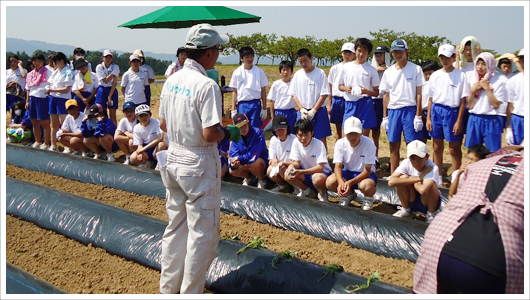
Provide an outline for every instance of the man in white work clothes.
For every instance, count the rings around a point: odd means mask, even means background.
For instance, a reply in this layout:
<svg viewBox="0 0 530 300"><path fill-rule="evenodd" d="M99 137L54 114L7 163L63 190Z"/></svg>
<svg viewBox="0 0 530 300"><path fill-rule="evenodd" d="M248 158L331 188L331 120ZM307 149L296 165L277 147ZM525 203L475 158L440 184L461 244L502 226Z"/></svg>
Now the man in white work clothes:
<svg viewBox="0 0 530 300"><path fill-rule="evenodd" d="M217 146L219 141L236 136L238 129L222 127L221 93L217 83L207 77L206 70L213 68L219 56L220 46L228 43L229 39L226 35L220 35L210 24L199 24L192 27L187 34L185 48L188 57L184 64L183 69L169 77L161 90L159 115L161 127L166 132L170 142L167 154L167 165L159 167L166 190L166 206L169 222L162 239L162 251L160 289L160 293L203 293L207 271L216 254L219 240L220 202L220 161Z"/></svg>

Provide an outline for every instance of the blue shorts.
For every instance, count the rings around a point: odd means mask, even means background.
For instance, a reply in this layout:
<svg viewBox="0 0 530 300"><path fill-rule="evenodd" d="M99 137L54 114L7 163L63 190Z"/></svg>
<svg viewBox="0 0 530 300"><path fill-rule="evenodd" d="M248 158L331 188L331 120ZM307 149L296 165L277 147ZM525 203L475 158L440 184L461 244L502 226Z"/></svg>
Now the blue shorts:
<svg viewBox="0 0 530 300"><path fill-rule="evenodd" d="M331 135L331 129L326 106L322 106L317 112L313 119L312 118L312 123L314 127L314 137L317 139L321 139ZM297 113L297 120L301 119L301 114L299 110Z"/></svg>
<svg viewBox="0 0 530 300"><path fill-rule="evenodd" d="M304 182L305 185L309 187L315 191L317 191L313 184L312 177L315 174L311 174L307 175L304 175L305 178L303 182ZM326 173L324 172L322 173L328 177L332 174L330 173Z"/></svg>
<svg viewBox="0 0 530 300"><path fill-rule="evenodd" d="M77 101L79 109L80 112L84 112L87 107L86 106L84 102L75 95L74 94L74 99ZM88 107L89 107L96 103L96 100L94 96L90 102L89 100ZM87 98L92 94L89 92L81 92L82 96L86 98Z"/></svg>
<svg viewBox="0 0 530 300"><path fill-rule="evenodd" d="M151 100L151 92L150 85L146 85L148 86L145 86L144 90L146 101L146 105L150 106Z"/></svg>
<svg viewBox="0 0 530 300"><path fill-rule="evenodd" d="M414 140L421 139L422 132L416 132L413 124L416 112L416 106L410 106L397 109L388 109L388 113L389 129L387 133L388 141L391 142L401 142L401 134L403 133L406 143L410 143Z"/></svg>
<svg viewBox="0 0 530 300"><path fill-rule="evenodd" d="M524 139L524 116L521 116L514 114L511 115L511 119L510 121L514 137L514 144L516 145L520 145Z"/></svg>
<svg viewBox="0 0 530 300"><path fill-rule="evenodd" d="M99 86L97 90L96 97L96 103L100 104L103 108L105 110L108 108L117 109L118 107L118 93L116 88L111 98L112 102L113 100L113 105L109 107L107 107L108 98L111 88L112 87L107 87Z"/></svg>
<svg viewBox="0 0 530 300"><path fill-rule="evenodd" d="M448 142L455 142L463 140L463 134L454 135L453 130L454 125L458 118L459 107L452 108L444 105L433 103L431 113L431 119L433 131L428 134L435 139L444 139Z"/></svg>
<svg viewBox="0 0 530 300"><path fill-rule="evenodd" d="M480 144L484 143L485 145L492 153L497 151L501 146L501 137L503 129L500 119L497 115L484 115L470 114L467 127L467 132L465 142L465 147L468 148L476 144Z"/></svg>
<svg viewBox="0 0 530 300"><path fill-rule="evenodd" d="M506 116L504 116L498 115L500 121L503 129L507 127L507 125Z"/></svg>
<svg viewBox="0 0 530 300"><path fill-rule="evenodd" d="M25 105L25 101L23 98L10 94L6 94L6 112L10 110L15 102L20 101L24 103Z"/></svg>
<svg viewBox="0 0 530 300"><path fill-rule="evenodd" d="M357 101L346 101L345 106L345 111L343 120L345 121L349 117L353 116L361 120L363 130L364 129L371 129L377 125L375 111L373 101L371 97L367 96L362 98Z"/></svg>
<svg viewBox="0 0 530 300"><path fill-rule="evenodd" d="M62 98L60 98L52 96L49 96L49 113L50 115L55 114L59 115L60 114L68 114L68 113L65 106L66 102L70 99Z"/></svg>
<svg viewBox="0 0 530 300"><path fill-rule="evenodd" d="M292 108L293 109L275 109L275 115L281 115L285 116L287 120L290 127L290 133L293 133L294 129L294 125L297 119L297 113L296 109Z"/></svg>
<svg viewBox="0 0 530 300"><path fill-rule="evenodd" d="M345 180L351 180L363 172L356 172L350 171L346 169L342 169L342 175ZM373 180L376 185L378 181L378 179L375 173L373 172L371 172L368 178L365 178L366 179L371 179ZM356 184L352 186L352 189L359 189L358 184L357 182Z"/></svg>
<svg viewBox="0 0 530 300"><path fill-rule="evenodd" d="M30 95L29 100L29 104L30 118L40 120L38 121L48 120L50 119L49 110L49 99L48 97L42 98L35 97Z"/></svg>
<svg viewBox="0 0 530 300"><path fill-rule="evenodd" d="M263 122L260 117L262 106L261 100L257 99L253 100L247 101L238 101L237 105L237 109L238 113L242 113L246 115L248 118L250 122L251 126L259 128L263 126Z"/></svg>
<svg viewBox="0 0 530 300"><path fill-rule="evenodd" d="M377 123L376 126L371 129L380 129L381 124L383 117L383 99L381 98L373 98L374 109L375 113L376 123Z"/></svg>
<svg viewBox="0 0 530 300"><path fill-rule="evenodd" d="M112 153L114 153L118 151L119 149L120 151L120 149L117 143L114 141L112 144ZM101 151L105 151L105 148L104 150L103 146L100 145L99 148Z"/></svg>
<svg viewBox="0 0 530 300"><path fill-rule="evenodd" d="M330 123L342 125L343 124L345 109L345 104L346 100L342 97L338 97L334 96L332 98L332 104L330 112Z"/></svg>
<svg viewBox="0 0 530 300"><path fill-rule="evenodd" d="M411 210L415 212L420 212L426 214L428 211L428 206L423 205L423 203L421 201L421 195L419 192L415 191L415 198L413 202L409 203L410 207ZM438 199L437 205L435 211L439 209L440 208L442 199L441 198L441 194Z"/></svg>
<svg viewBox="0 0 530 300"><path fill-rule="evenodd" d="M155 150L157 145L155 145L150 148L146 149L144 153L146 153L148 156L148 161L155 161L154 154L153 156L154 150ZM147 144L142 145L145 147Z"/></svg>

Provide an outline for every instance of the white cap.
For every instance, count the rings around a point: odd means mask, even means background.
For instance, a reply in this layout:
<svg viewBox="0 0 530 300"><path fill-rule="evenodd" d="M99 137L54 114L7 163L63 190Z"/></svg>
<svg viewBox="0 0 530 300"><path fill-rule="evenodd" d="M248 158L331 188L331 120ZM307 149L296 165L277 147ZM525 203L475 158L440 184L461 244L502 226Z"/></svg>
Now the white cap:
<svg viewBox="0 0 530 300"><path fill-rule="evenodd" d="M214 46L218 44L223 45L229 43L229 37L226 35L221 35L214 29L212 25L206 23L204 24L198 24L191 27L187 34L186 39L185 48L190 49L206 49Z"/></svg>
<svg viewBox="0 0 530 300"><path fill-rule="evenodd" d="M355 52L355 45L353 43L349 42L345 43L344 43L341 49L341 51L345 51L346 50L351 52Z"/></svg>
<svg viewBox="0 0 530 300"><path fill-rule="evenodd" d="M142 104L135 108L135 115L139 116L140 115L146 113L150 113L151 111L149 106L144 104Z"/></svg>
<svg viewBox="0 0 530 300"><path fill-rule="evenodd" d="M134 53L129 56L129 61L137 60L141 61L141 59L139 58L141 58L138 54Z"/></svg>
<svg viewBox="0 0 530 300"><path fill-rule="evenodd" d="M110 55L112 58L113 56L112 52L108 49L106 49L105 51L104 49L103 55L104 57Z"/></svg>
<svg viewBox="0 0 530 300"><path fill-rule="evenodd" d="M442 55L446 57L452 57L455 53L455 47L449 44L443 44L445 45L441 45L438 50L438 56Z"/></svg>
<svg viewBox="0 0 530 300"><path fill-rule="evenodd" d="M523 47L518 53L517 57L518 56L525 56L525 50Z"/></svg>
<svg viewBox="0 0 530 300"><path fill-rule="evenodd" d="M419 140L414 140L407 145L407 157L409 158L413 155L415 155L421 158L425 157L426 154L428 154L428 149L426 145L426 144Z"/></svg>
<svg viewBox="0 0 530 300"><path fill-rule="evenodd" d="M136 54L140 57L144 57L144 54L142 50L141 49L137 49L132 53L135 54Z"/></svg>
<svg viewBox="0 0 530 300"><path fill-rule="evenodd" d="M362 132L362 125L361 121L357 118L352 116L353 117L350 117L344 121L344 134L348 134L353 132L361 134Z"/></svg>

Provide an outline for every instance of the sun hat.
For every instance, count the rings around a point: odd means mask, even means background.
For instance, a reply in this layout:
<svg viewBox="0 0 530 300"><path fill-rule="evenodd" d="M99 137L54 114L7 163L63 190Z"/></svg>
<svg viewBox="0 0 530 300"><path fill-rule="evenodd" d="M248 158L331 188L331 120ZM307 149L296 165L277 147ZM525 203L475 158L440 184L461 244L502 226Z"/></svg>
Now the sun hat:
<svg viewBox="0 0 530 300"><path fill-rule="evenodd" d="M428 152L428 149L426 145L426 144L419 140L414 140L407 145L407 157L409 158L413 155L415 155L423 159Z"/></svg>
<svg viewBox="0 0 530 300"><path fill-rule="evenodd" d="M139 115L151 113L150 107L149 106L145 104L142 104L137 107L136 107L135 111L135 115L139 116Z"/></svg>
<svg viewBox="0 0 530 300"><path fill-rule="evenodd" d="M229 37L226 35L219 35L216 29L214 29L212 25L206 23L202 24L197 24L190 28L186 37L186 42L185 47L188 49L206 49L214 46L218 44L223 45L229 43Z"/></svg>
<svg viewBox="0 0 530 300"><path fill-rule="evenodd" d="M242 113L239 113L235 115L233 119L233 125L234 125L240 128L249 123L248 117L246 115Z"/></svg>
<svg viewBox="0 0 530 300"><path fill-rule="evenodd" d="M344 121L344 134L348 134L353 132L361 134L362 132L362 125L361 121L357 118L352 116L353 117L350 117Z"/></svg>
<svg viewBox="0 0 530 300"><path fill-rule="evenodd" d="M393 41L391 45L391 52L394 51L403 51L408 50L408 46L406 42L402 39L397 39Z"/></svg>
<svg viewBox="0 0 530 300"><path fill-rule="evenodd" d="M353 43L349 42L342 44L342 46L341 51L345 51L346 50L351 52L355 52L355 45Z"/></svg>
<svg viewBox="0 0 530 300"><path fill-rule="evenodd" d="M438 50L438 56L442 55L446 57L452 57L455 53L455 47L449 44L443 44L445 45L441 45Z"/></svg>
<svg viewBox="0 0 530 300"><path fill-rule="evenodd" d="M74 99L70 99L66 101L65 106L66 109L69 109L70 106L75 105L73 106L78 106L78 104L76 100Z"/></svg>

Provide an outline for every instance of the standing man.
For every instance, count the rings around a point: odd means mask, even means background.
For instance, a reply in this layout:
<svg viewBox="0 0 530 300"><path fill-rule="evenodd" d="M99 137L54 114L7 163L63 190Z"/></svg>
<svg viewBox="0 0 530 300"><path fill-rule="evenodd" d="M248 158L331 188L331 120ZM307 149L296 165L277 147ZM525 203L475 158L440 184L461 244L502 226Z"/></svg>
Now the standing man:
<svg viewBox="0 0 530 300"><path fill-rule="evenodd" d="M186 38L185 50L187 57L182 70L170 76L166 81L161 92L159 116L162 130L166 131L170 142L167 152L167 165L160 162L160 171L166 190L166 205L169 221L162 239L162 251L160 289L160 293L203 293L204 289L206 273L217 251L219 238L221 169L217 143L222 140L236 139L238 130L236 126L225 128L221 127L222 114L220 90L216 82L207 77L206 71L213 68L218 58L222 45L227 44L230 39L225 35L220 35L210 24L199 24L190 28Z"/></svg>

